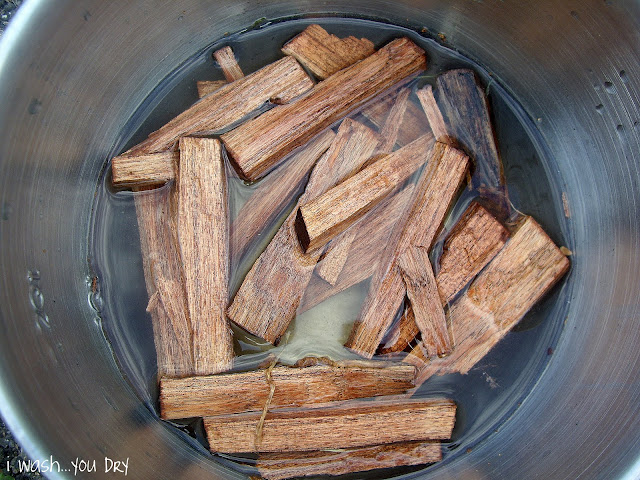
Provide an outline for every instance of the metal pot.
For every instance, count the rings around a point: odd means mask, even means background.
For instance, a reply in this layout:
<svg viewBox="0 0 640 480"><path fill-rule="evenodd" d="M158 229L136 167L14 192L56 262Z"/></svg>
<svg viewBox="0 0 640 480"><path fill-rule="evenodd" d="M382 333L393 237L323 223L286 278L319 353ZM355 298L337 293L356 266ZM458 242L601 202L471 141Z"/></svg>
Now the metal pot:
<svg viewBox="0 0 640 480"><path fill-rule="evenodd" d="M571 275L563 293L568 306L564 329L549 364L528 396L498 431L464 454L415 475L427 478L638 478L640 474L640 415L636 414L640 390L639 307L640 184L640 3L625 0L539 1L406 0L395 2L372 0L297 2L224 1L71 2L27 0L3 38L0 53L0 190L2 197L0 228L0 408L6 421L31 457L57 460L64 471L48 473L51 478L75 476L71 461L96 461L95 478L106 476L104 457L116 461L128 459L128 474L135 478L200 478L240 476L214 461L157 418L140 401L120 371L95 315L100 293L91 288L88 245L91 209L97 181L124 125L155 86L181 62L222 35L251 25L256 19L331 13L373 18L445 34L448 43L486 68L519 102L536 124L549 149L550 173L567 197L570 210L566 231L573 254Z"/></svg>

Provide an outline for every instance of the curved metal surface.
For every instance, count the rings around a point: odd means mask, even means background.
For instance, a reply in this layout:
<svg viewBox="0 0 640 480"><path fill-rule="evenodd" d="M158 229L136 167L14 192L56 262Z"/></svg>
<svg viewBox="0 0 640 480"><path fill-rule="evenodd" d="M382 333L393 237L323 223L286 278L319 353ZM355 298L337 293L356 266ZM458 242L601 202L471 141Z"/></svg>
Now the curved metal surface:
<svg viewBox="0 0 640 480"><path fill-rule="evenodd" d="M570 302L565 328L551 362L530 395L500 430L468 453L425 473L429 478L638 478L640 471L640 416L636 413L640 398L639 300L640 188L640 3L628 1L482 1L460 0L313 2L205 1L78 2L28 0L0 44L0 191L2 206L0 225L0 410L23 445L34 457L53 457L65 466L75 459L129 458L129 474L135 478L205 478L233 475L161 423L140 403L118 369L88 301L91 274L87 266L90 207L99 175L123 125L153 88L182 61L223 34L239 30L261 17L276 18L304 13L356 13L444 33L448 43L486 67L516 97L538 125L552 156L549 172L567 195L571 212L566 232L574 257L567 298ZM99 468L94 477L108 476ZM51 478L74 476L63 472Z"/></svg>

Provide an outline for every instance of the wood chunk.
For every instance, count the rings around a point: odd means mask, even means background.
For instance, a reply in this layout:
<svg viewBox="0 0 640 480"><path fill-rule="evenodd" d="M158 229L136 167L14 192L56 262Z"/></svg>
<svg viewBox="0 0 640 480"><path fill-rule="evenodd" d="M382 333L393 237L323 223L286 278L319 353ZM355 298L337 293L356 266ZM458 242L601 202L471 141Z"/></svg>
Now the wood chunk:
<svg viewBox="0 0 640 480"><path fill-rule="evenodd" d="M179 157L178 152L169 151L158 153L145 155L133 156L125 154L117 156L113 158L111 167L112 173L112 185L120 187L139 187L159 186L175 179L176 175Z"/></svg>
<svg viewBox="0 0 640 480"><path fill-rule="evenodd" d="M348 257L354 240L357 234L357 229L349 229L334 239L329 246L329 249L318 264L316 271L319 276L331 285L335 285L346 262Z"/></svg>
<svg viewBox="0 0 640 480"><path fill-rule="evenodd" d="M403 146L413 141L430 130L421 107L412 102L408 102L405 114L401 121L398 133L397 144ZM397 91L390 94L379 99L376 99L364 107L360 113L366 118L380 129L384 126L396 101Z"/></svg>
<svg viewBox="0 0 640 480"><path fill-rule="evenodd" d="M441 356L448 355L452 349L452 343L448 329L445 315L427 250L421 247L410 246L399 256L398 263L406 288L407 296L411 305L415 321L420 331L424 348L428 356Z"/></svg>
<svg viewBox="0 0 640 480"><path fill-rule="evenodd" d="M211 93L221 88L227 84L227 80L215 80L213 81L197 81L196 86L197 86L198 96L200 99Z"/></svg>
<svg viewBox="0 0 640 480"><path fill-rule="evenodd" d="M194 373L191 339L191 328L179 250L172 226L175 218L172 208L176 203L174 187L168 187L142 192L135 195L135 201L145 281L150 300L147 309L151 316L159 376L186 376Z"/></svg>
<svg viewBox="0 0 640 480"><path fill-rule="evenodd" d="M410 343L420 332L415 320L415 316L411 305L407 305L402 315L398 321L394 323L386 334L381 345L380 353L385 354L398 353L404 351Z"/></svg>
<svg viewBox="0 0 640 480"><path fill-rule="evenodd" d="M450 302L456 294L462 290L491 260L502 249L508 238L509 234L505 227L482 206L475 201L466 211L449 234L444 244L442 254L439 260L440 267L437 276L438 289L443 303Z"/></svg>
<svg viewBox="0 0 640 480"><path fill-rule="evenodd" d="M425 113L431 129L436 139L445 143L451 143L451 139L441 112L436 102L431 85L427 85L421 89L417 90L416 94Z"/></svg>
<svg viewBox="0 0 640 480"><path fill-rule="evenodd" d="M376 161L348 179L319 196L300 205L296 220L296 231L303 250L310 251L322 247L331 239L345 230L399 186L425 162L433 145L433 138L431 134L426 134L408 145Z"/></svg>
<svg viewBox="0 0 640 480"><path fill-rule="evenodd" d="M371 358L401 306L405 295L405 288L397 264L397 259L409 245L419 246L430 249L443 220L461 185L468 169L468 157L452 147L438 142L429 161L418 182L413 203L395 229L372 281L366 300L345 346L364 357Z"/></svg>
<svg viewBox="0 0 640 480"><path fill-rule="evenodd" d="M415 367L406 365L397 365L384 368L317 365L303 368L281 366L270 369L270 379L266 370L176 379L172 378L162 378L160 385L160 405L162 419L174 419L240 413L250 411L262 411L268 401L269 408L286 407L302 407L325 402L404 393L413 386ZM270 389L273 385L275 389L270 401Z"/></svg>
<svg viewBox="0 0 640 480"><path fill-rule="evenodd" d="M454 425L456 406L453 401L439 398L423 399L404 397L390 398L379 401L366 401L354 400L334 403L318 408L281 409L268 412L263 422L260 437L256 431L262 415L258 413L247 413L204 418L204 424L211 451L224 453L247 452L283 452L346 448L407 441L449 439Z"/></svg>
<svg viewBox="0 0 640 480"><path fill-rule="evenodd" d="M369 219L356 229L357 233L345 264L339 275L335 285L331 285L324 281L311 281L304 295L298 311L303 312L331 297L369 278L376 269L385 246L388 241L394 226L402 215L413 194L413 185L409 185L400 192L385 200L370 212Z"/></svg>
<svg viewBox="0 0 640 480"><path fill-rule="evenodd" d="M229 317L237 324L251 333L272 343L276 343L294 317L302 296L312 275L320 253L306 254L302 251L295 232L294 223L297 207L285 221L272 240L248 273L227 312ZM347 119L342 122L332 145L323 158L319 160L312 173L304 193L298 201L299 205L320 195L340 181L356 172L371 154L378 140L375 132L360 123Z"/></svg>
<svg viewBox="0 0 640 480"><path fill-rule="evenodd" d="M261 453L255 465L261 476L269 480L281 480L294 477L304 477L320 475L338 475L387 468L427 464L437 462L442 459L442 448L439 441L418 441L414 442L404 442L340 450L333 450L306 452L278 453Z"/></svg>
<svg viewBox="0 0 640 480"><path fill-rule="evenodd" d="M440 268L436 277L436 281L443 306L452 301L455 296L482 270L500 250L504 245L508 237L508 232L487 210L475 201L466 211L449 234L444 244L443 252L440 258ZM382 353L400 352L404 350L419 331L417 326L405 315L403 320L390 328Z"/></svg>
<svg viewBox="0 0 640 480"><path fill-rule="evenodd" d="M229 275L228 254L228 238L229 220L226 177L220 142L216 139L204 138L182 137L179 144L180 152L180 168L178 196L178 236L186 286L190 317L192 321L193 339L194 371L198 375L215 373L229 369L232 365L233 355L232 334L224 313L228 298L228 279Z"/></svg>
<svg viewBox="0 0 640 480"><path fill-rule="evenodd" d="M420 361L419 354L407 357L421 366L419 377L421 382L430 376L458 372L465 374L501 340L506 334L525 314L569 269L569 261L535 221L528 216L505 246L473 282L466 293L455 302L449 312L448 317L456 347L450 356L431 360L426 364Z"/></svg>
<svg viewBox="0 0 640 480"><path fill-rule="evenodd" d="M250 243L276 219L282 210L301 189L311 170L318 160L330 146L335 137L335 133L331 130L327 130L315 138L301 149L295 152L291 159L290 159L260 183L251 196L243 206L232 224L231 233L231 248L232 258L242 257Z"/></svg>
<svg viewBox="0 0 640 480"><path fill-rule="evenodd" d="M399 91L382 127L380 131L381 140L377 150L380 153L390 153L397 142L402 121L407 110L409 95L412 91L408 88L404 88Z"/></svg>
<svg viewBox="0 0 640 480"><path fill-rule="evenodd" d="M403 38L393 41L365 59L338 72L314 86L311 92L295 102L275 108L225 134L221 137L232 160L243 177L249 180L256 180L273 168L289 153L338 120L360 107L376 95L398 83L406 81L412 76L426 67L425 52L408 39Z"/></svg>
<svg viewBox="0 0 640 480"><path fill-rule="evenodd" d="M374 53L374 47L372 42L366 38L358 39L352 36L342 39L329 33L316 23L309 26L301 33L285 44L281 51L285 54L293 56L319 79L325 79L336 72Z"/></svg>
<svg viewBox="0 0 640 480"><path fill-rule="evenodd" d="M227 82L232 82L240 79L244 77L244 75L235 57L231 47L227 46L213 52L213 56L218 63L223 72L224 75Z"/></svg>
<svg viewBox="0 0 640 480"><path fill-rule="evenodd" d="M437 103L446 123L446 129L463 151L465 151L474 162L475 168L472 179L472 186L478 189L483 196L492 198L496 206L500 207L500 214L509 212L503 168L496 145L494 133L488 107L488 103L483 89L477 84L474 71L463 69L449 71L439 76L436 81L437 87Z"/></svg>
<svg viewBox="0 0 640 480"><path fill-rule="evenodd" d="M226 128L255 111L265 103L276 98L281 102L289 101L308 91L314 84L295 59L289 57L285 57L241 79L228 84L204 97L164 126L149 135L148 139L135 146L127 153L133 155L161 152L175 147L180 136L210 133Z"/></svg>

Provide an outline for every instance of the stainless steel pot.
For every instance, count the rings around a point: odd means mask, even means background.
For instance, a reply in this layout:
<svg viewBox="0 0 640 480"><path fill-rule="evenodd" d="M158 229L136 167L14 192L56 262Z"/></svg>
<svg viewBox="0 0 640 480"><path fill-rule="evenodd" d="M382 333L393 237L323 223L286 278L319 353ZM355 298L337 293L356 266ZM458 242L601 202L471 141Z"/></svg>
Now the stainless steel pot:
<svg viewBox="0 0 640 480"><path fill-rule="evenodd" d="M538 120L538 127L550 150L551 173L569 201L568 240L576 254L564 297L570 303L564 329L549 365L527 398L499 430L469 452L419 475L429 478L640 478L640 328L640 170L640 3L630 0L581 0L522 2L518 0L288 1L147 1L129 2L28 0L2 39L0 54L0 214L0 410L25 449L36 458L56 460L66 469L76 459L97 460L97 471L86 478L105 478L103 458L128 461L128 475L134 478L200 478L239 476L217 464L156 418L143 406L119 370L90 304L100 300L91 294L88 243L91 209L97 180L125 122L157 84L181 62L219 36L251 25L256 19L332 13L370 17L446 34L447 42L481 64L518 99L529 116ZM75 476L73 471L50 474L51 478Z"/></svg>

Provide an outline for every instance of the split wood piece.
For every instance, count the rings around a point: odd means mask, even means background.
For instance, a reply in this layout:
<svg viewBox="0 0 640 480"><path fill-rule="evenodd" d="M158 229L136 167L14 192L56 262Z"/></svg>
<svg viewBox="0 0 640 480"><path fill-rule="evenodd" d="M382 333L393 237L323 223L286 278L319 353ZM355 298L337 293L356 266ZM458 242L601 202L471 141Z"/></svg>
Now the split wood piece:
<svg viewBox="0 0 640 480"><path fill-rule="evenodd" d="M504 245L508 238L508 231L482 206L475 201L466 211L448 235L443 247L443 252L439 260L440 266L436 279L440 297L443 306L452 301L457 294L491 261ZM402 320L393 326L387 334L387 341L382 349L382 353L400 352L406 348L419 331L412 319L413 313L409 307Z"/></svg>
<svg viewBox="0 0 640 480"><path fill-rule="evenodd" d="M231 47L227 46L213 52L213 56L218 63L223 72L223 74L227 82L232 82L240 79L244 77L244 75L236 59Z"/></svg>
<svg viewBox="0 0 640 480"><path fill-rule="evenodd" d="M437 142L432 155L416 186L414 201L394 230L385 252L372 281L362 309L345 346L364 357L371 358L398 312L404 300L406 290L397 264L398 258L410 244L430 250L442 223L460 188L469 166L468 157L451 146Z"/></svg>
<svg viewBox="0 0 640 480"><path fill-rule="evenodd" d="M131 155L161 152L175 147L179 138L186 135L210 133L226 128L260 108L264 103L276 99L280 102L288 102L311 89L314 83L293 57L285 57L241 79L228 84L204 97L164 126L149 135L148 139L135 146L127 153Z"/></svg>
<svg viewBox="0 0 640 480"><path fill-rule="evenodd" d="M317 365L303 368L281 366L260 371L183 378L179 379L163 378L160 384L160 405L162 419L174 419L239 413L251 411L262 411L267 404L269 408L310 406L317 403L385 395L401 394L413 387L415 367L407 365L398 365L384 368ZM273 387L273 395L269 393Z"/></svg>
<svg viewBox="0 0 640 480"><path fill-rule="evenodd" d="M456 405L453 401L441 398L427 399L404 397L388 397L384 400L376 401L354 400L339 402L316 408L279 409L268 412L262 423L260 413L247 413L204 418L204 424L211 451L227 453L252 452L287 452L347 448L408 441L449 439L455 422Z"/></svg>
<svg viewBox="0 0 640 480"><path fill-rule="evenodd" d="M402 148L376 161L348 179L312 200L302 203L298 211L296 221L296 231L302 247L306 252L318 249L326 244L331 239L345 230L399 186L428 159L434 144L432 134L427 134Z"/></svg>
<svg viewBox="0 0 640 480"><path fill-rule="evenodd" d="M331 241L316 270L319 276L332 285L336 283L342 269L343 268L356 235L356 229L361 227L355 226L339 235ZM397 141L398 134L401 121L405 114L407 106L410 89L404 88L397 93L396 99L382 128L379 133L380 137L380 141L376 149L376 153L381 154L390 153ZM369 162L375 161L375 154ZM367 221L367 219L363 218L359 221Z"/></svg>
<svg viewBox="0 0 640 480"><path fill-rule="evenodd" d="M420 465L438 462L442 459L442 448L439 441L416 441L414 442L404 442L340 450L282 453L261 453L255 465L262 477L271 480L282 480L294 477L303 477L321 475L339 475L388 468Z"/></svg>
<svg viewBox="0 0 640 480"><path fill-rule="evenodd" d="M385 335L380 350L380 354L387 354L398 353L404 351L420 332L415 320L415 316L411 305L407 305L402 315L397 322L393 324L389 330Z"/></svg>
<svg viewBox="0 0 640 480"><path fill-rule="evenodd" d="M478 84L473 70L459 69L447 72L439 76L436 81L438 89L438 105L445 120L448 133L455 139L457 145L468 154L475 164L475 169L471 183L486 197L490 197L501 210L497 213L505 215L509 212L503 168L497 148L487 100L483 89Z"/></svg>
<svg viewBox="0 0 640 480"><path fill-rule="evenodd" d="M260 183L251 196L243 206L232 224L231 233L231 250L232 258L239 258L243 256L249 244L277 218L283 209L300 191L311 170L320 157L328 150L335 137L335 133L331 130L327 130L315 138L301 149L295 152L290 159Z"/></svg>
<svg viewBox="0 0 640 480"><path fill-rule="evenodd" d="M306 95L295 102L275 108L225 134L221 137L232 160L243 177L249 180L256 180L265 174L281 161L289 153L338 120L360 107L376 95L401 82L406 82L412 76L426 67L425 52L406 37L393 41L365 59L339 71L317 85Z"/></svg>
<svg viewBox="0 0 640 480"><path fill-rule="evenodd" d="M412 102L408 102L405 114L401 121L398 133L397 144L403 146L413 141L422 135L429 132L429 127L424 117L424 113L421 107ZM390 94L379 99L374 100L363 108L360 113L372 123L380 129L384 126L392 108L396 101L397 91Z"/></svg>
<svg viewBox="0 0 640 480"><path fill-rule="evenodd" d="M215 80L213 81L197 81L196 84L199 98L202 98L211 93L221 88L227 84L227 80Z"/></svg>
<svg viewBox="0 0 640 480"><path fill-rule="evenodd" d="M175 218L173 208L176 204L174 186L136 193L135 198L136 209L145 282L150 300L147 309L151 316L159 377L164 376L186 376L194 373L191 339L192 335L178 243L174 233L175 229L172 225Z"/></svg>
<svg viewBox="0 0 640 480"><path fill-rule="evenodd" d="M505 246L473 282L466 293L455 302L449 311L448 318L456 347L450 356L423 362L419 345L406 360L418 364L420 384L430 376L458 372L465 374L499 342L506 334L525 314L569 269L569 260L531 217L527 217Z"/></svg>
<svg viewBox="0 0 640 480"><path fill-rule="evenodd" d="M401 191L382 202L370 212L369 218L355 229L357 233L344 266L340 273L336 282L332 285L323 280L318 280L316 276L310 282L299 308L299 312L304 312L327 299L371 277L376 269L385 246L388 241L394 226L402 216L413 194L414 185L410 184ZM342 235L348 234L345 231Z"/></svg>
<svg viewBox="0 0 640 480"><path fill-rule="evenodd" d="M199 375L211 374L227 370L231 367L233 359L232 333L225 314L228 297L229 266L228 261L229 239L229 216L227 200L227 184L220 142L216 139L204 138L182 137L179 142L180 156L180 171L178 187L178 235L193 334L194 372Z"/></svg>
<svg viewBox="0 0 640 480"><path fill-rule="evenodd" d="M178 152L169 151L145 155L133 155L125 154L117 156L113 158L111 167L112 173L112 185L120 187L144 187L159 186L175 179L177 171L179 156Z"/></svg>
<svg viewBox="0 0 640 480"><path fill-rule="evenodd" d="M297 206L320 195L340 181L358 171L371 154L378 142L378 137L370 128L346 118L342 123L330 148L318 162L311 175L307 186L296 207L283 224L265 250L260 256L246 276L232 303L227 311L229 318L248 331L272 343L276 343L294 317L301 299L316 266L320 253L306 254L301 249L294 227Z"/></svg>
<svg viewBox="0 0 640 480"><path fill-rule="evenodd" d="M441 356L448 355L453 348L442 303L439 295L438 288L427 250L422 247L410 246L399 256L398 263L415 320L421 334L423 347L428 356Z"/></svg>
<svg viewBox="0 0 640 480"><path fill-rule="evenodd" d="M336 72L361 60L375 52L373 43L366 38L358 39L352 36L342 39L329 33L316 23L309 26L301 33L285 44L281 51L285 54L293 56L319 79L325 79Z"/></svg>
<svg viewBox="0 0 640 480"><path fill-rule="evenodd" d="M416 94L425 113L431 129L436 139L445 143L452 143L452 141L441 112L436 102L431 85L427 85L421 89L417 90Z"/></svg>

